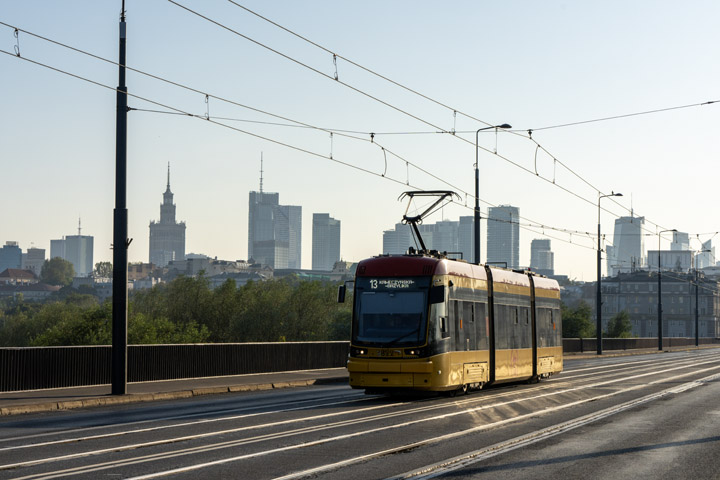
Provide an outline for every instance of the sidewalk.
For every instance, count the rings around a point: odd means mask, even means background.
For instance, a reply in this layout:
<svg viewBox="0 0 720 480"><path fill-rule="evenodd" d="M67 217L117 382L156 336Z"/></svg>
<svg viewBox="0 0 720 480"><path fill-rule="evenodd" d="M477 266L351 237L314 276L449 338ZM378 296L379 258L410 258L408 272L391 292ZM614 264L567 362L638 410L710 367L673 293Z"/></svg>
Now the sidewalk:
<svg viewBox="0 0 720 480"><path fill-rule="evenodd" d="M348 374L345 367L328 369L242 375L148 382L129 383L127 387L127 395L113 396L109 385L74 387L16 392L0 392L0 416L54 411L106 405L113 405L194 397L194 396L236 392L243 392L333 383L348 383ZM604 351L602 357L610 357L694 350L698 348L694 346L665 348L662 352L656 349L623 350ZM564 353L564 361L599 358L595 352ZM720 348L720 345L702 345L698 349L713 348Z"/></svg>
<svg viewBox="0 0 720 480"><path fill-rule="evenodd" d="M37 390L17 392L0 392L0 416L53 411L105 405L113 405L162 400L170 400L212 394L265 390L322 384L348 382L347 370L342 367L329 369L285 372L188 379L131 383L127 384L127 395L111 396L111 385L106 385Z"/></svg>

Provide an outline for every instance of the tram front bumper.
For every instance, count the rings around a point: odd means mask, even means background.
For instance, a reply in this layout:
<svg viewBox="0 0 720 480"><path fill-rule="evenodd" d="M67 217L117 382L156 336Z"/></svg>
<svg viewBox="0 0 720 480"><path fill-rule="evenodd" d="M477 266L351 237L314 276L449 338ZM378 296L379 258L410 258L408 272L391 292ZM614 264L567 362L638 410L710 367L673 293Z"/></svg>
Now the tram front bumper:
<svg viewBox="0 0 720 480"><path fill-rule="evenodd" d="M350 386L354 388L432 388L432 380L433 362L425 360L419 361L407 361L397 360L393 361L369 359L360 359L350 358L347 365L349 373Z"/></svg>

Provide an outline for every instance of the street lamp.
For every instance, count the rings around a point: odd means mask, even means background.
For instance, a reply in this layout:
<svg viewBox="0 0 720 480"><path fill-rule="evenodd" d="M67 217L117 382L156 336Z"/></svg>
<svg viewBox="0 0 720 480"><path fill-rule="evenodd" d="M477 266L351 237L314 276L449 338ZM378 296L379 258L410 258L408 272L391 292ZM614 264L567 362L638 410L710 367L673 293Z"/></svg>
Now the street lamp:
<svg viewBox="0 0 720 480"><path fill-rule="evenodd" d="M618 197L623 196L622 193L611 192L609 195L600 195L598 201L598 237L597 260L597 269L596 316L596 334L597 354L602 355L602 317L601 284L601 234L600 211L600 199L608 197Z"/></svg>
<svg viewBox="0 0 720 480"><path fill-rule="evenodd" d="M699 276L697 262L693 256L690 260L694 261L695 285L695 346L698 347L699 345L699 286ZM698 250L697 254L711 252L711 250L707 249L703 249L699 251Z"/></svg>
<svg viewBox="0 0 720 480"><path fill-rule="evenodd" d="M480 131L500 128L505 129L509 129L513 127L506 123L499 125L481 128L476 131L476 160L474 165L475 171L475 195L474 218L474 254L475 264L480 264L480 219L479 196L479 167L478 165L479 161L478 154L479 148L478 135Z"/></svg>
<svg viewBox="0 0 720 480"><path fill-rule="evenodd" d="M660 246L661 234L667 232L677 232L677 229L670 229L658 232L658 347L659 351L663 351L662 330L662 310L661 287L661 261Z"/></svg>

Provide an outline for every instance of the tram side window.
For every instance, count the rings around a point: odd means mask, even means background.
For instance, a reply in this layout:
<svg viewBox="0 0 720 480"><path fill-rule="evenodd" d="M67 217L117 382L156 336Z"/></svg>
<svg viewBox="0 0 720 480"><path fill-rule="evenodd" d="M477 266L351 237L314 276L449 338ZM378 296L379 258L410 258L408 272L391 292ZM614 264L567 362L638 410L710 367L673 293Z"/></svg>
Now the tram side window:
<svg viewBox="0 0 720 480"><path fill-rule="evenodd" d="M486 304L482 303L474 303L474 315L476 331L476 340L477 349L481 350L489 348L488 337L488 322Z"/></svg>

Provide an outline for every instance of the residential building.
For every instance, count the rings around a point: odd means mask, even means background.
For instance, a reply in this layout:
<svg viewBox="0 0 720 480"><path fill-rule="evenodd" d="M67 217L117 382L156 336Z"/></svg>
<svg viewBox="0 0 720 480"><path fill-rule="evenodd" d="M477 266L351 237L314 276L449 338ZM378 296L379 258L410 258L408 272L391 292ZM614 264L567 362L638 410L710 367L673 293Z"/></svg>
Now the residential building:
<svg viewBox="0 0 720 480"><path fill-rule="evenodd" d="M669 270L679 272L687 272L691 270L693 266L693 252L686 250L660 250L660 268L664 271ZM658 267L658 250L648 250L647 264L649 271L657 271Z"/></svg>
<svg viewBox="0 0 720 480"><path fill-rule="evenodd" d="M341 226L341 222L329 216L329 213L313 213L313 219L312 242L312 270L331 271L335 263L340 260Z"/></svg>
<svg viewBox="0 0 720 480"><path fill-rule="evenodd" d="M38 277L32 271L20 269L9 268L0 272L0 284L9 285L26 285L38 283Z"/></svg>
<svg viewBox="0 0 720 480"><path fill-rule="evenodd" d="M186 226L185 222L176 222L176 206L173 202L173 194L170 187L170 167L168 163L167 185L166 190L163 195L163 202L160 207L160 218L159 222L151 221L149 227L150 231L149 244L149 263L153 264L159 267L166 267L171 261L184 260L185 256L185 240Z"/></svg>
<svg viewBox="0 0 720 480"><path fill-rule="evenodd" d="M542 275L550 276L554 275L554 254L551 250L551 239L534 239L531 243L531 257L530 266L532 270Z"/></svg>
<svg viewBox="0 0 720 480"><path fill-rule="evenodd" d="M32 271L35 275L39 277L43 266L45 261L45 249L30 247L22 256L22 267L23 269Z"/></svg>
<svg viewBox="0 0 720 480"><path fill-rule="evenodd" d="M603 329L607 329L607 324L613 316L622 311L626 311L629 315L632 326L632 335L640 337L657 337L658 279L656 272L650 270L620 274L615 277L604 279L602 283L602 309ZM662 276L663 337L694 337L695 319L695 274L675 272ZM704 337L719 337L720 330L720 282L701 275L699 280L698 303L699 336ZM585 300L592 305L595 313L595 287L586 289Z"/></svg>
<svg viewBox="0 0 720 480"><path fill-rule="evenodd" d="M519 268L519 208L509 205L503 205L496 207L491 207L488 209L487 230L487 263L503 266L510 268Z"/></svg>

